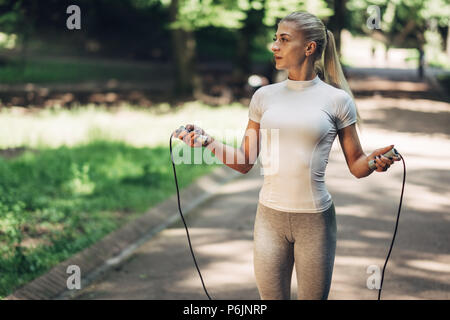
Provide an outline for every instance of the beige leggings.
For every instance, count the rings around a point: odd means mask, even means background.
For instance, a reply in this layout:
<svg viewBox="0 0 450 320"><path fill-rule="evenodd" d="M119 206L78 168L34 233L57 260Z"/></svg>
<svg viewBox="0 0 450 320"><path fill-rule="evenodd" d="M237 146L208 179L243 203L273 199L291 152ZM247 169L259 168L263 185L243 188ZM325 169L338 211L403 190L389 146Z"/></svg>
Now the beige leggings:
<svg viewBox="0 0 450 320"><path fill-rule="evenodd" d="M257 210L254 227L254 269L257 285L261 299L266 300L290 299L291 280L294 262L295 262L299 300L326 300L330 289L336 248L336 223L334 203L326 211L319 213L295 213L279 211L269 208L258 202Z"/></svg>

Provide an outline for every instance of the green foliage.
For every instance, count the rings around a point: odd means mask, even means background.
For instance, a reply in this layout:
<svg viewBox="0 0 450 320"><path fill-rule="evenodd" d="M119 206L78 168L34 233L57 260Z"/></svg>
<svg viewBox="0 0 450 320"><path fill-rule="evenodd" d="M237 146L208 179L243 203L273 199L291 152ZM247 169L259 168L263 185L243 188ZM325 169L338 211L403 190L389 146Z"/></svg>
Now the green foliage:
<svg viewBox="0 0 450 320"><path fill-rule="evenodd" d="M7 160L0 158L0 273L0 296L8 295L16 288L48 270L54 265L99 240L104 236L172 195L175 191L169 147L137 148L118 142L96 141L70 148L64 146L56 149L43 149L36 153L28 152L15 159ZM179 164L177 168L177 176L180 188L187 186L197 178L217 167L217 165L201 165Z"/></svg>
<svg viewBox="0 0 450 320"><path fill-rule="evenodd" d="M201 28L210 26L219 27L224 27L234 29L238 29L242 27L242 22L246 17L246 13L238 7L238 3L247 1L213 0L185 0L178 3L177 20L174 22L167 25L167 29L172 29L180 28L184 30L195 30Z"/></svg>
<svg viewBox="0 0 450 320"><path fill-rule="evenodd" d="M315 15L320 18L331 16L333 14L333 10L329 8L329 6L326 1L322 0L311 1L301 0L303 1L293 0L285 0L281 1L277 0L266 0L264 3L265 16L264 17L263 23L267 26L273 27L282 18L292 12L297 11L307 11Z"/></svg>
<svg viewBox="0 0 450 320"><path fill-rule="evenodd" d="M24 24L24 13L22 9L23 1L19 0L20 1L2 0L0 3L0 29L4 32L10 33L14 33L20 30L20 24Z"/></svg>

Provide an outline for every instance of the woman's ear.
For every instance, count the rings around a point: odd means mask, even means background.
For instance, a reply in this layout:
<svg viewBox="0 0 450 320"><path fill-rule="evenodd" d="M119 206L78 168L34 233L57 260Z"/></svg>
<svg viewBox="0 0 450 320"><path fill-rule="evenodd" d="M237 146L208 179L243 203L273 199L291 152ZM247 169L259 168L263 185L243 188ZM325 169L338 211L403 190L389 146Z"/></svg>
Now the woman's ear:
<svg viewBox="0 0 450 320"><path fill-rule="evenodd" d="M310 56L310 55L314 54L316 47L316 42L314 41L312 41L308 43L306 47L306 51L305 54L306 56Z"/></svg>

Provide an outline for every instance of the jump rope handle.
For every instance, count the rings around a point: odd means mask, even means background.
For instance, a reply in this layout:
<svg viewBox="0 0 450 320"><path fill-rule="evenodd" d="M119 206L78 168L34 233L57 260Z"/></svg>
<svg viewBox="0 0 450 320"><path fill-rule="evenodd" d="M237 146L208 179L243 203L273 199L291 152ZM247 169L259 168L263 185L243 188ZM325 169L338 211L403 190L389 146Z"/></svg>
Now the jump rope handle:
<svg viewBox="0 0 450 320"><path fill-rule="evenodd" d="M194 143L201 142L202 146L206 146L210 142L210 138L209 137L205 135L200 135L201 131L196 129L195 130L193 129L189 130L184 127L185 126L181 126L176 130L176 134L178 135L183 131L191 132L194 131L198 133L197 137L194 139Z"/></svg>
<svg viewBox="0 0 450 320"><path fill-rule="evenodd" d="M384 154L382 155L389 158L390 157L400 157L400 156L395 148L393 148ZM370 160L368 163L370 169L374 170L376 169L375 160Z"/></svg>

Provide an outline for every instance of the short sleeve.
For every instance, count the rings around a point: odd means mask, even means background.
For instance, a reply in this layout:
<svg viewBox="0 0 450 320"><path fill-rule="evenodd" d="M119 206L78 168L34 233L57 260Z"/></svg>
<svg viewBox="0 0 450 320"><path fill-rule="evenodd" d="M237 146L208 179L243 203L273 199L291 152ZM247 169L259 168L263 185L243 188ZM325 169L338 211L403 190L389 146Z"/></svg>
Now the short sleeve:
<svg viewBox="0 0 450 320"><path fill-rule="evenodd" d="M356 106L353 99L349 96L346 102L342 105L337 108L336 119L336 125L338 130L339 130L352 124L356 122L357 120L357 115Z"/></svg>
<svg viewBox="0 0 450 320"><path fill-rule="evenodd" d="M248 117L252 120L258 123L260 122L262 116L261 99L261 88L259 88L259 89L255 91L251 99L249 106Z"/></svg>

